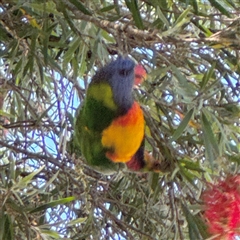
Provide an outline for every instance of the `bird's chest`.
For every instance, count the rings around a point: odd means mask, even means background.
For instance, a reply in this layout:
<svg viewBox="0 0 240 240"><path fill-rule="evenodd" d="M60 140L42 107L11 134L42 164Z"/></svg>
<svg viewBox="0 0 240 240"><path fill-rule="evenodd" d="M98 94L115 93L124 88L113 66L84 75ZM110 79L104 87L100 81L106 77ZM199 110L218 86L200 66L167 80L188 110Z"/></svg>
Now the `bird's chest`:
<svg viewBox="0 0 240 240"><path fill-rule="evenodd" d="M108 149L106 153L107 157L114 162L128 162L131 158L136 152L140 146L141 143L144 136L144 118L143 113L138 103L134 102L132 106L126 114L115 119L111 123L102 133L102 137L101 142L104 148Z"/></svg>

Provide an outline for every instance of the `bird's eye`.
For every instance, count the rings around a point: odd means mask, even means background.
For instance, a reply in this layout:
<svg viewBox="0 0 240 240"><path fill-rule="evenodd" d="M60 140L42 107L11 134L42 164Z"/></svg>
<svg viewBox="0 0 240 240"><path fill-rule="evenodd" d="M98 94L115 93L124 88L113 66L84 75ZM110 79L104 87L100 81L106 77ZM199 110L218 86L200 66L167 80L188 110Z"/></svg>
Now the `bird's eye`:
<svg viewBox="0 0 240 240"><path fill-rule="evenodd" d="M129 71L125 69L121 69L120 71L119 69L119 75L126 76L128 75L130 71Z"/></svg>

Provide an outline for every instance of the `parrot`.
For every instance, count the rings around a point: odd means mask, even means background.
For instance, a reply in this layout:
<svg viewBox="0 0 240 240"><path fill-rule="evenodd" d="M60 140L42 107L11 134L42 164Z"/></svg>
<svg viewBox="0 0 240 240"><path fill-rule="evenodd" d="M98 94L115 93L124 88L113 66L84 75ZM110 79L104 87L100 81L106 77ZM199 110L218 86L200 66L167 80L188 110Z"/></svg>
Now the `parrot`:
<svg viewBox="0 0 240 240"><path fill-rule="evenodd" d="M156 161L145 158L144 147L144 134L145 124L144 115L139 103L134 100L132 93L134 86L140 84L146 76L146 72L142 65L137 65L128 57L119 56L116 60L99 69L93 77L88 87L83 104L76 118L76 122L74 127L75 141L78 147L85 158L88 165L92 166L96 170L102 173L108 172L112 170L116 170L119 164L126 164L127 168L133 171L139 171L146 168L151 170L157 166Z"/></svg>

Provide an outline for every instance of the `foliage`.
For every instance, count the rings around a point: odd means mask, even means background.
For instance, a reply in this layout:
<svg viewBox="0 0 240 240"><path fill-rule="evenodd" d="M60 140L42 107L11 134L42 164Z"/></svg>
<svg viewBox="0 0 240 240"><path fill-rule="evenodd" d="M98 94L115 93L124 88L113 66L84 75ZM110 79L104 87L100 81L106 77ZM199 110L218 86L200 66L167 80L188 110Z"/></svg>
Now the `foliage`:
<svg viewBox="0 0 240 240"><path fill-rule="evenodd" d="M214 182L216 178L239 173L240 156L239 151L239 74L240 24L239 11L240 5L238 0L211 0L207 1L195 0L128 0L102 1L69 0L29 1L3 0L0 4L0 112L2 120L0 142L1 151L0 170L1 174L0 187L0 239L69 239L205 239L209 236L206 230L206 222L202 216L202 205L201 194L207 182ZM101 175L85 165L82 157L74 157L66 151L66 146L71 134L76 109L83 99L89 82L96 69L113 59L118 54L128 54L138 62L144 64L149 73L147 81L134 92L135 97L141 104L144 110L146 121L146 135L147 147L154 157L162 162L163 170L160 174L152 173L132 173L121 171L109 176Z"/></svg>

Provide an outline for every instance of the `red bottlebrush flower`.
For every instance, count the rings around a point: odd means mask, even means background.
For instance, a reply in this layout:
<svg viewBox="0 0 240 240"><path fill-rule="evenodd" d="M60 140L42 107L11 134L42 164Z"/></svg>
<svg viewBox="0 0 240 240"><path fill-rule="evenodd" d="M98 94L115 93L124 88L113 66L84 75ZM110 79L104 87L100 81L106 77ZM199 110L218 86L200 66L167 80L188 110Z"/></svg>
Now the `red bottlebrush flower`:
<svg viewBox="0 0 240 240"><path fill-rule="evenodd" d="M203 200L205 205L205 209L204 216L208 222L208 230L210 234L216 235L215 239L234 240L236 236L240 236L240 174L235 176L229 176L224 180L220 181L216 184L209 184L208 188L203 194Z"/></svg>

